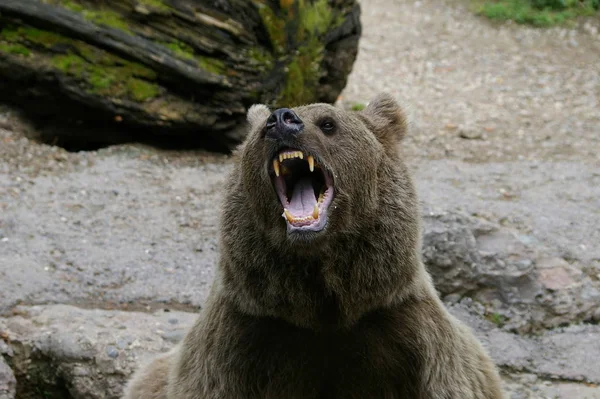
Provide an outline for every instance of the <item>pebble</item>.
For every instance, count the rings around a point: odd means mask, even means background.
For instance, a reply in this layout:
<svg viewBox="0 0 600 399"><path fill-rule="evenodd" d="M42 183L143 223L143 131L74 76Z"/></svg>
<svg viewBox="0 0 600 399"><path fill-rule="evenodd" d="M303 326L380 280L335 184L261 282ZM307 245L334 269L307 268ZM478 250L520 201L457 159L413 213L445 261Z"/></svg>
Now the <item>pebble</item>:
<svg viewBox="0 0 600 399"><path fill-rule="evenodd" d="M117 358L119 355L119 351L116 347L112 346L107 346L106 348L106 352L109 357L112 358Z"/></svg>

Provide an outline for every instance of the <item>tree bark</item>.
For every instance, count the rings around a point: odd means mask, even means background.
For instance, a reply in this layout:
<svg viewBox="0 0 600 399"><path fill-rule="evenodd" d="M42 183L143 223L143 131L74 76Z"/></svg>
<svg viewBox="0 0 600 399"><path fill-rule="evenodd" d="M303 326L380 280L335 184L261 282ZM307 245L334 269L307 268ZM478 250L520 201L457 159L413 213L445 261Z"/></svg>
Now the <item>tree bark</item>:
<svg viewBox="0 0 600 399"><path fill-rule="evenodd" d="M242 129L246 108L258 102L274 106L291 106L318 101L333 102L343 88L356 56L360 33L359 4L352 0L0 0L0 100L16 103L46 127L44 137L75 148L131 140L162 140L165 144L197 143L226 149L243 139Z"/></svg>

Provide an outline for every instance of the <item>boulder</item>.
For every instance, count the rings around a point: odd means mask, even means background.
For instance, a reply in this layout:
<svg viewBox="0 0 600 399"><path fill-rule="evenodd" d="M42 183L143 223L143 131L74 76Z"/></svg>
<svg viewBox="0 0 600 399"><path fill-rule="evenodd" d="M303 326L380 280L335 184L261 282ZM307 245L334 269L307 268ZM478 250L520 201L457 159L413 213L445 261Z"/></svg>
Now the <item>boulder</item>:
<svg viewBox="0 0 600 399"><path fill-rule="evenodd" d="M67 399L115 399L120 398L124 384L133 371L151 356L166 351L182 338L196 316L192 313L172 312L163 310L150 314L134 312L95 310L84 310L76 307L61 305L20 307L15 310L15 315L6 319L0 319L0 333L7 338L10 351L9 358L18 381L17 395L24 398L39 397L36 393L41 391L46 393L45 397ZM0 396L4 385L3 363L0 363ZM14 376L11 390L14 394Z"/></svg>
<svg viewBox="0 0 600 399"><path fill-rule="evenodd" d="M592 320L600 298L600 284L563 259L552 255L551 251L532 237L511 229L457 211L434 211L426 209L424 213L423 259L432 276L437 289L447 301L454 302L465 296L473 298L486 306L489 319L501 326L524 333L583 320Z"/></svg>
<svg viewBox="0 0 600 399"><path fill-rule="evenodd" d="M486 312L484 308L470 299L466 299L449 307L451 313L471 327L486 348L497 365L511 371L525 372L534 374L549 380L582 382L596 385L600 384L600 370L597 366L597 358L600 354L600 325L578 324L546 331L536 336L522 336L499 329L494 323L486 319Z"/></svg>

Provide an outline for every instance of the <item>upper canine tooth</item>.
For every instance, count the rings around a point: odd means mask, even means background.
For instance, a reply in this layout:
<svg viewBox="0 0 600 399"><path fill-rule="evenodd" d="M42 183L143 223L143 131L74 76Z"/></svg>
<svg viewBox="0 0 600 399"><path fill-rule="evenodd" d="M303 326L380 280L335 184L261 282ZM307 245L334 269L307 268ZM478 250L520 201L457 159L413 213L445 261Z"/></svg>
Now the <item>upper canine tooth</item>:
<svg viewBox="0 0 600 399"><path fill-rule="evenodd" d="M313 172L314 170L314 157L310 155L306 157L308 158L307 159L309 166L310 171Z"/></svg>
<svg viewBox="0 0 600 399"><path fill-rule="evenodd" d="M284 209L284 214L286 219L290 222L292 222L294 219L293 215L285 208Z"/></svg>
<svg viewBox="0 0 600 399"><path fill-rule="evenodd" d="M273 160L273 165L276 176L279 177L280 173L280 164L278 160L276 159Z"/></svg>

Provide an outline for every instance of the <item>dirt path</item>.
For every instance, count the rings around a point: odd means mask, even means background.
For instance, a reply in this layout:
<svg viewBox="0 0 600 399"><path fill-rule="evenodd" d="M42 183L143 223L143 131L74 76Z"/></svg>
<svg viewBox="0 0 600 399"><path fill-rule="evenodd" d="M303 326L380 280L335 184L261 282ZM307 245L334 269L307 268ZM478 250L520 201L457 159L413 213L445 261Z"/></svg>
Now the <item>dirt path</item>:
<svg viewBox="0 0 600 399"><path fill-rule="evenodd" d="M364 103L381 90L394 93L409 108L413 129L405 144L407 157L415 172L419 192L426 206L461 211L515 228L542 243L595 280L600 279L600 88L600 36L590 28L538 30L514 25L495 26L473 15L459 0L363 0L364 33L357 62L342 98L343 104ZM143 309L163 306L192 310L203 303L217 255L217 222L222 183L231 166L230 158L198 152L167 152L139 145L124 145L87 153L73 153L27 140L22 133L28 129L18 116L6 109L0 109L0 310L6 310L18 303L67 303L88 307ZM548 376L512 371L505 376L513 398L600 398L599 388L571 382L550 381Z"/></svg>

